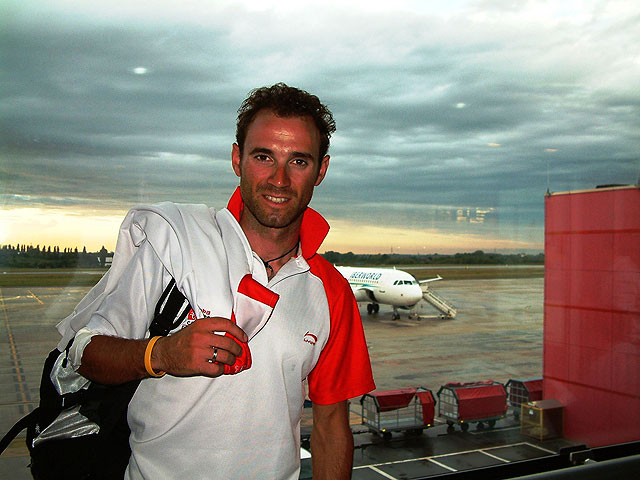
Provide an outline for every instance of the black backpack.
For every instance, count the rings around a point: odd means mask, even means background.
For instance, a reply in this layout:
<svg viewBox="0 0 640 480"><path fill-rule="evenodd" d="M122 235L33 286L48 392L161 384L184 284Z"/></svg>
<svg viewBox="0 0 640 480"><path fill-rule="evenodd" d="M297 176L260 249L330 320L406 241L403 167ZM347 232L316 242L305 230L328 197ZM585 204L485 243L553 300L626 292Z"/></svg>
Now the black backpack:
<svg viewBox="0 0 640 480"><path fill-rule="evenodd" d="M40 399L39 406L16 423L0 441L0 454L4 451L11 442L22 430L27 429L26 441L31 457L31 473L35 480L60 479L123 479L130 455L129 439L130 431L126 418L128 405L139 384L139 380L115 386L107 386L91 382L89 388L63 395L59 394L50 380L50 373L61 352L56 348L50 352L44 364L40 387ZM191 307L172 279L157 302L152 323L149 328L150 336L166 335L181 324ZM65 410L69 410L79 405L80 413L100 427L98 432L71 438L45 440L33 447L33 440ZM67 354L73 339L65 350Z"/></svg>

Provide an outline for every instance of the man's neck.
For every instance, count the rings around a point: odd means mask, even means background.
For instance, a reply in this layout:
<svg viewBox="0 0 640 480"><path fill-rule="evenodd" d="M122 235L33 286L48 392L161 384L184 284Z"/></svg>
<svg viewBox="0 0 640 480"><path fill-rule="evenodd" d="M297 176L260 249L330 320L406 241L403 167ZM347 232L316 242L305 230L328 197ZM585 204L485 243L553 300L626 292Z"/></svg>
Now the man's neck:
<svg viewBox="0 0 640 480"><path fill-rule="evenodd" d="M297 249L292 247L297 245L299 241L301 218L297 220L292 224L286 227L280 228L274 228L266 227L260 224L250 215L243 212L240 221L240 225L246 236L253 251L265 262L267 262L272 259L277 259L269 263L270 268L267 267L267 272L270 278L292 257L297 254Z"/></svg>

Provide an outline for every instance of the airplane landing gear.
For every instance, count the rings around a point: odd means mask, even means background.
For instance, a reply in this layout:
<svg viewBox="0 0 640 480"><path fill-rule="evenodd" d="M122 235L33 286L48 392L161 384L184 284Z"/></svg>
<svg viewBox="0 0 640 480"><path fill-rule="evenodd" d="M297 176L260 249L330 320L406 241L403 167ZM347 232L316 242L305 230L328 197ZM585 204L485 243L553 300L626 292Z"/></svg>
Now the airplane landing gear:
<svg viewBox="0 0 640 480"><path fill-rule="evenodd" d="M394 305L393 310L392 320L398 320L400 319L400 315L397 310L397 306L396 308Z"/></svg>
<svg viewBox="0 0 640 480"><path fill-rule="evenodd" d="M375 303L371 303L367 304L367 313L370 314L377 314L379 311L379 304Z"/></svg>

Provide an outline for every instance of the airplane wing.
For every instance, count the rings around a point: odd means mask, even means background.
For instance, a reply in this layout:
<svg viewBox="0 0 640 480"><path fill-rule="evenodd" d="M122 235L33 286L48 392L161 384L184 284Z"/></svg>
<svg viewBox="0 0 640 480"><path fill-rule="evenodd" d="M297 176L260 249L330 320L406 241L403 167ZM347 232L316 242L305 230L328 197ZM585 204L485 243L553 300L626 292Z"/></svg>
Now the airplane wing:
<svg viewBox="0 0 640 480"><path fill-rule="evenodd" d="M370 286L366 285L364 286L352 286L352 290L357 301L362 302L360 301L378 302L375 296L377 289L375 286Z"/></svg>
<svg viewBox="0 0 640 480"><path fill-rule="evenodd" d="M419 281L420 284L422 284L436 281L441 280L442 280L442 277L439 275L437 275L437 277L429 279Z"/></svg>

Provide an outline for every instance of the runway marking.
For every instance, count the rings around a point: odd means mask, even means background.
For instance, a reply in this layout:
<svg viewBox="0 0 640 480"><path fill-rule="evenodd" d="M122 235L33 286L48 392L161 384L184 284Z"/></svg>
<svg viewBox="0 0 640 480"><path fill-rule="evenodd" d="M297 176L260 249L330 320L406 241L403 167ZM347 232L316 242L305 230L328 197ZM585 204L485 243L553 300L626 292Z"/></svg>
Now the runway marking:
<svg viewBox="0 0 640 480"><path fill-rule="evenodd" d="M495 459L505 463L510 463L509 460L507 460L492 454L484 450L480 450L481 453Z"/></svg>
<svg viewBox="0 0 640 480"><path fill-rule="evenodd" d="M3 294L0 287L0 302L4 319L5 328L9 342L10 353L13 363L13 367L16 375L17 385L22 402L26 404L29 399L25 389L25 377L22 375L18 352L9 319Z"/></svg>
<svg viewBox="0 0 640 480"><path fill-rule="evenodd" d="M532 444L528 442L524 442L521 444L525 445L538 449L550 454L554 454L558 453L548 449L547 449L537 445Z"/></svg>
<svg viewBox="0 0 640 480"><path fill-rule="evenodd" d="M437 465L440 466L440 467L453 472L457 472L459 470L457 470L452 467L450 467L433 459L429 459L428 461Z"/></svg>
<svg viewBox="0 0 640 480"><path fill-rule="evenodd" d="M43 302L29 289L26 290L29 292L29 296L35 299L40 305L44 305L44 302Z"/></svg>
<svg viewBox="0 0 640 480"><path fill-rule="evenodd" d="M387 478L391 480L397 480L396 478L381 470L375 467L371 467L370 469L374 471L380 475Z"/></svg>
<svg viewBox="0 0 640 480"><path fill-rule="evenodd" d="M504 427L489 429L482 430L478 431L474 431L468 432L472 435L481 435L498 431L518 430L522 427L518 426L513 426L511 427Z"/></svg>
<svg viewBox="0 0 640 480"><path fill-rule="evenodd" d="M0 402L0 407L9 406L20 406L26 404L31 404L35 405L39 403L40 402L34 401L28 401L26 402Z"/></svg>
<svg viewBox="0 0 640 480"><path fill-rule="evenodd" d="M353 467L354 470L359 469L372 468L388 465L400 464L417 461L429 461L448 470L455 472L458 471L453 468L434 460L437 459L479 452L499 460L506 463L511 463L510 461L501 458L487 452L489 450L493 450L526 445L543 451L550 454L556 454L556 452L538 446L527 442L519 442L517 443L509 444L464 451L455 452L439 455L406 459L358 466Z"/></svg>

